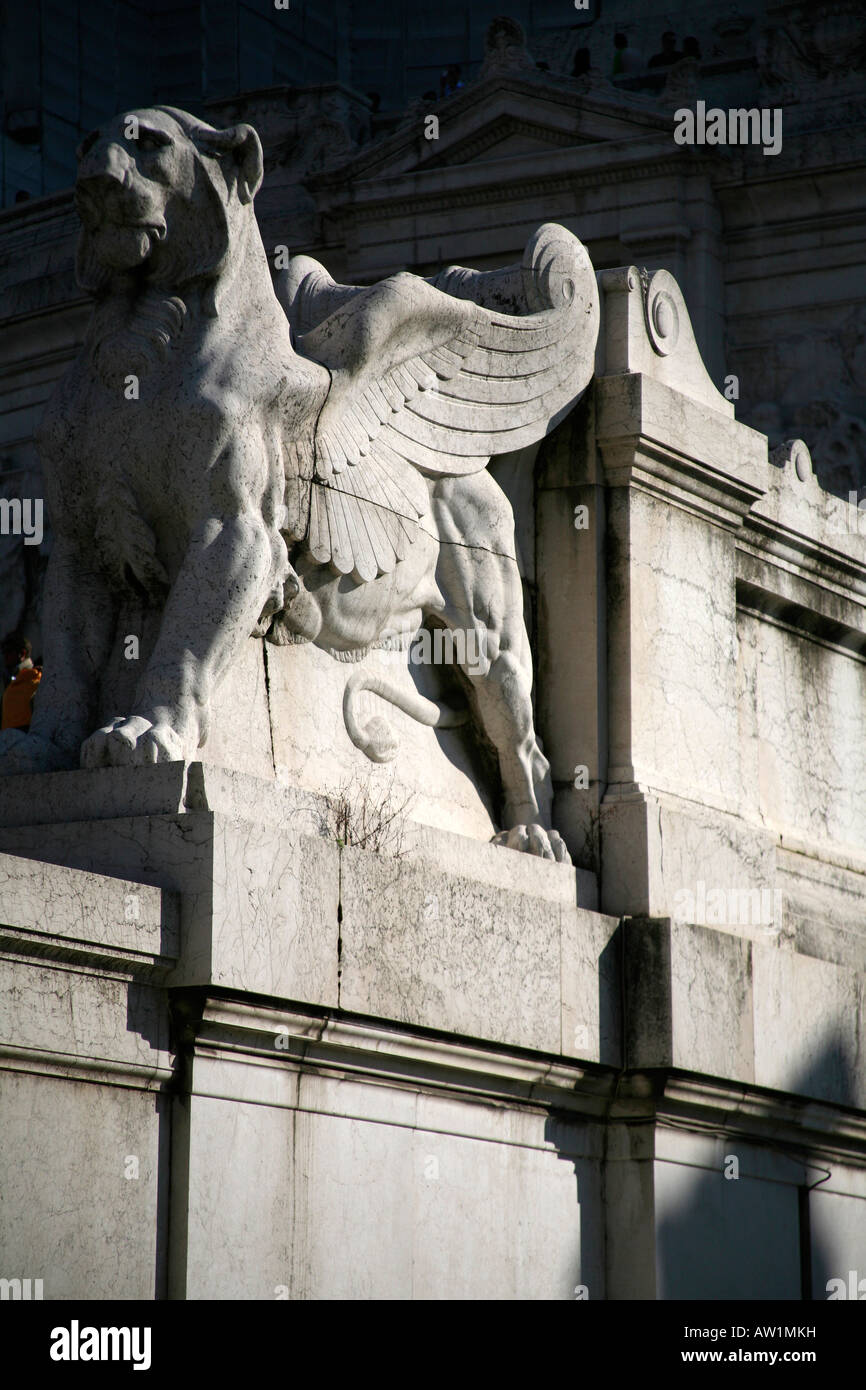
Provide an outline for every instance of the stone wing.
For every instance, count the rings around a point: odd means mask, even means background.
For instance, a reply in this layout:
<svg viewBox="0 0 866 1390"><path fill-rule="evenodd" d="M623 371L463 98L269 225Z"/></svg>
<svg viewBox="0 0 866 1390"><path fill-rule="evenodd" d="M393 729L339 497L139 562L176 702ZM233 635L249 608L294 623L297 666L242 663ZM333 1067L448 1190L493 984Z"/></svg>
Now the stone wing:
<svg viewBox="0 0 866 1390"><path fill-rule="evenodd" d="M327 367L333 383L317 423L307 542L314 558L362 581L390 571L414 542L429 507L427 477L464 475L484 468L492 456L520 449L539 440L569 411L592 376L599 317L595 275L582 244L563 228L546 225L531 239L521 268L522 295L496 298L529 306L529 312L509 313L477 303L485 280L503 281L511 272L487 276L451 270L448 285L456 283L460 297L404 272L367 288L337 285L317 262L298 256L279 288L295 333L297 350Z"/></svg>

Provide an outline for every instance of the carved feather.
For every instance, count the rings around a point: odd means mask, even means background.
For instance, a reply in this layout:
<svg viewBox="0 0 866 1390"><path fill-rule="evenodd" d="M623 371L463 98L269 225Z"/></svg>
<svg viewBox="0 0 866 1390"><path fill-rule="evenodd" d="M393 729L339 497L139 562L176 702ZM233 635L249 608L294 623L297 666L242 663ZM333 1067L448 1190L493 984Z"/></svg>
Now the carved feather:
<svg viewBox="0 0 866 1390"><path fill-rule="evenodd" d="M319 264L303 256L286 275L282 291L299 350L328 368L333 383L317 424L308 542L314 557L363 582L390 571L417 539L430 502L424 476L458 476L481 470L493 455L514 451L539 440L573 405L591 379L600 316L595 274L582 244L567 230L548 223L530 240L522 265L524 314L503 313L443 291L405 272L367 288L337 285ZM463 295L479 294L484 275L461 271L446 280Z"/></svg>

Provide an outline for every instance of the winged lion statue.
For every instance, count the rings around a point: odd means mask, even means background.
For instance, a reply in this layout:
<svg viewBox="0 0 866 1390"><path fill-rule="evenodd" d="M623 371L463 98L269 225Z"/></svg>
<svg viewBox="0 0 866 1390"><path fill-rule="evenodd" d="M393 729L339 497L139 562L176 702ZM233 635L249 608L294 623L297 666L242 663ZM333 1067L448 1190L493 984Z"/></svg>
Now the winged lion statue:
<svg viewBox="0 0 866 1390"><path fill-rule="evenodd" d="M533 724L531 660L510 503L486 466L492 458L534 445L574 406L591 379L600 316L595 275L582 243L562 226L544 225L531 237L521 266L485 274L452 267L430 280L404 272L365 287L338 285L318 262L299 255L274 276L252 210L262 173L261 142L248 124L220 131L175 108L155 107L121 114L86 138L79 151L76 204L81 220L76 276L96 301L82 351L53 393L38 437L55 538L44 597L45 669L30 730L0 734L0 774L192 759L206 740L212 694L251 633L277 643L312 642L344 660L386 643L409 643L424 623L475 634L480 659L467 668L475 716L497 753L503 792L500 843L567 862L566 845L551 825L551 776ZM360 723L355 699L363 687L432 726L460 717L419 694L414 698L356 670L347 680L344 708L348 735L374 761L394 757L396 746L385 718ZM152 616L140 675L130 707L101 713L101 680L117 649L119 604L131 592Z"/></svg>

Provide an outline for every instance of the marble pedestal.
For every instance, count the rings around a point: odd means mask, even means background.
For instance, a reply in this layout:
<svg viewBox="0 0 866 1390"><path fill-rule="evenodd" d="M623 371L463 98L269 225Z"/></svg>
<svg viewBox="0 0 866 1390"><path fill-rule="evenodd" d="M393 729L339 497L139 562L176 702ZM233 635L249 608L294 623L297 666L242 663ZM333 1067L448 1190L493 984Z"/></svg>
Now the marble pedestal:
<svg viewBox="0 0 866 1390"><path fill-rule="evenodd" d="M811 1241L814 1287L856 1259L866 1192L866 1098L856 1021L863 999L863 975L799 953L790 939L747 940L728 931L600 913L577 905L592 876L421 826L397 856L340 845L329 831L326 806L308 793L196 763L127 772L117 769L19 780L0 813L0 961L6 982L0 1082L4 1277L43 1278L46 1298L537 1299L680 1297L800 1297L802 1240ZM822 1163L832 1177L809 1197L812 1236L803 1233L801 1192ZM724 1176L732 1154L740 1167L736 1183Z"/></svg>

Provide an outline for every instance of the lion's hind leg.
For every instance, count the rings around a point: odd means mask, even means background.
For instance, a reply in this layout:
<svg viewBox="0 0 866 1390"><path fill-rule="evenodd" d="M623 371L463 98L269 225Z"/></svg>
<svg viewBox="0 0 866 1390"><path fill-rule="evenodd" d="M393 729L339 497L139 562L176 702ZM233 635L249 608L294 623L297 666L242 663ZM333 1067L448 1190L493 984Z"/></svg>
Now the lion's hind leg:
<svg viewBox="0 0 866 1390"><path fill-rule="evenodd" d="M473 686L478 717L497 754L504 793L503 820L505 828L496 842L569 863L567 848L551 826L552 785L549 768L535 733L532 706L532 658L524 619L522 585L515 555L513 518L507 498L486 470L466 478L441 480L433 487L433 510L439 532L440 553L436 576L442 603L429 612L451 632L451 654Z"/></svg>

